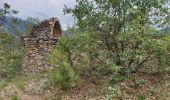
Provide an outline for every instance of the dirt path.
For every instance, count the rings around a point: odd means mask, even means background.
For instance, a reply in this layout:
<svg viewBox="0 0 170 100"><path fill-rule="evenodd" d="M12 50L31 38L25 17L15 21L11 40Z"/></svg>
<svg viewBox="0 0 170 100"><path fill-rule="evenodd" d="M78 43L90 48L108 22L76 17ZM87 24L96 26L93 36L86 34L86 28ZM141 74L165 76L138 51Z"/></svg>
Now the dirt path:
<svg viewBox="0 0 170 100"><path fill-rule="evenodd" d="M19 100L43 100L43 97L31 95L25 94L22 90L18 89L15 85L9 85L2 90L4 91L0 91L0 96L2 99L3 100L11 100L11 96L15 94Z"/></svg>

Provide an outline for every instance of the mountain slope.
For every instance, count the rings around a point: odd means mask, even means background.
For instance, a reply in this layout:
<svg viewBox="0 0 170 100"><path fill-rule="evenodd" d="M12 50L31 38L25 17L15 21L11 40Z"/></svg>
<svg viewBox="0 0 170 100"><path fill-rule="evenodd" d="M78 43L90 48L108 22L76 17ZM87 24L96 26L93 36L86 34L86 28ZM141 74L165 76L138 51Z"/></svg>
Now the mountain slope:
<svg viewBox="0 0 170 100"><path fill-rule="evenodd" d="M4 28L0 30L2 33L2 31L6 33L8 33L16 37L18 37L24 34L29 34L31 30L33 23L31 20L25 20L18 18L7 17L4 19L3 26Z"/></svg>

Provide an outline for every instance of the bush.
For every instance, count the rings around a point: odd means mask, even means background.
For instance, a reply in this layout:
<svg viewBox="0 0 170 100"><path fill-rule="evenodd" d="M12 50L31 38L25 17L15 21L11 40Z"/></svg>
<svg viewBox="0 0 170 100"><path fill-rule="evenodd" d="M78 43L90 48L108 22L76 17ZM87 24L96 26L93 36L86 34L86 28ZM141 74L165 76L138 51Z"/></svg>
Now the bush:
<svg viewBox="0 0 170 100"><path fill-rule="evenodd" d="M19 100L16 94L14 94L11 96L11 100Z"/></svg>
<svg viewBox="0 0 170 100"><path fill-rule="evenodd" d="M18 46L16 42L15 44L15 40L14 37L11 36L7 34L0 33L0 56L1 54L0 59L0 77L4 78L8 77L9 78L15 76L13 75L21 71L21 52L19 46L19 44Z"/></svg>
<svg viewBox="0 0 170 100"><path fill-rule="evenodd" d="M148 1L134 0L130 1L126 0L96 0L92 3L91 0L77 0L77 5L72 8L65 6L64 13L73 15L76 20L76 25L86 37L85 37L84 41L80 41L80 43L85 41L86 43L83 48L84 50L89 50L90 57L93 61L101 57L100 62L102 63L109 59L115 64L121 68L121 73L126 74L130 72L135 72L140 71L143 67L147 70L146 66L155 66L162 70L167 69L164 67L168 67L166 59L167 54L167 45L169 42L168 38L167 40L163 39L165 37L170 37L168 36L164 36L153 26L163 26L168 24L169 20L165 20L168 18L168 10L165 6L168 0L160 0L154 1L152 0ZM108 54L103 56L96 56L98 49L101 49ZM98 36L98 40L100 41L100 48L96 42L90 40L96 40L96 38L91 36L87 35L88 33L95 34L92 36ZM151 16L157 16L157 20L153 20ZM157 9L157 13L153 13L151 12ZM145 2L148 6L142 6ZM135 5L137 7L134 9L131 7ZM88 49L84 49L86 46ZM104 56L107 59L103 59ZM161 6L154 6L159 5Z"/></svg>
<svg viewBox="0 0 170 100"><path fill-rule="evenodd" d="M117 85L113 85L115 86L109 86L108 88L108 92L106 96L106 100L113 100L114 97L120 97L122 95L120 87Z"/></svg>
<svg viewBox="0 0 170 100"><path fill-rule="evenodd" d="M76 84L78 79L79 79L78 75L76 75L76 74L73 69L72 69L68 63L64 62L62 62L64 63L60 65L56 68L51 71L49 75L49 80L50 84L57 86L61 87L60 88L60 89L65 90L71 87L74 87Z"/></svg>
<svg viewBox="0 0 170 100"><path fill-rule="evenodd" d="M79 76L78 76L73 68L73 66L71 58L72 55L71 50L68 44L68 41L64 38L62 38L58 43L58 44L54 49L52 53L49 58L49 62L56 67L49 73L49 81L51 85L58 86L61 88L59 89L65 90L71 87L75 86L79 78Z"/></svg>
<svg viewBox="0 0 170 100"><path fill-rule="evenodd" d="M146 98L145 94L141 93L137 95L137 100L145 100Z"/></svg>

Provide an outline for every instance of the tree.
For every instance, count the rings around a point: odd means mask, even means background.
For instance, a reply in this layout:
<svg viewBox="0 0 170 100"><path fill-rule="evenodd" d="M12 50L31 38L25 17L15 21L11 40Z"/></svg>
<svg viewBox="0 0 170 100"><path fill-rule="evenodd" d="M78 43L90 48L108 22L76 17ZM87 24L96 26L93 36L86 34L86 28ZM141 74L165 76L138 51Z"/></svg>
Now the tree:
<svg viewBox="0 0 170 100"><path fill-rule="evenodd" d="M74 87L76 84L79 78L73 67L73 63L72 58L74 48L73 50L74 45L70 45L72 38L62 37L58 43L55 47L53 51L49 57L49 61L54 67L54 69L50 72L49 77L49 81L52 85L56 86L56 85L60 87L63 90L65 90L71 87Z"/></svg>
<svg viewBox="0 0 170 100"><path fill-rule="evenodd" d="M20 49L18 45L17 43L16 45L16 41L14 37L8 34L0 32L0 78L6 78L13 77L13 75L19 72L21 68L21 54ZM10 7L10 5L6 3L4 3L2 8L1 6L0 9L0 27L3 26L5 18L7 17L5 16L13 16L11 15L16 14L19 12L15 10L11 10Z"/></svg>
<svg viewBox="0 0 170 100"><path fill-rule="evenodd" d="M6 16L9 15L17 14L19 12L15 10L11 10L10 7L11 6L7 3L4 3L3 5L4 6L0 8L0 26L2 26Z"/></svg>
<svg viewBox="0 0 170 100"><path fill-rule="evenodd" d="M152 35L156 30L154 26L163 25L167 22L168 10L166 5L169 0L92 0L94 1L88 0L77 0L77 5L73 8L69 8L66 6L64 10L65 14L72 14L78 23L76 24L79 29L86 34L88 29L88 32L92 33L100 37L100 39L102 47L101 47L104 51L107 50L106 59L121 67L121 72L124 74L127 70L131 72L135 72L143 66L148 65L148 62L157 61L160 65L160 58L164 59L165 64L165 58L159 57L162 55L160 51L166 50L167 50L167 46L165 47L160 43L164 41L165 37L169 38L168 36L162 35ZM93 59L96 59L96 57L93 56ZM156 45L159 45L158 49Z"/></svg>

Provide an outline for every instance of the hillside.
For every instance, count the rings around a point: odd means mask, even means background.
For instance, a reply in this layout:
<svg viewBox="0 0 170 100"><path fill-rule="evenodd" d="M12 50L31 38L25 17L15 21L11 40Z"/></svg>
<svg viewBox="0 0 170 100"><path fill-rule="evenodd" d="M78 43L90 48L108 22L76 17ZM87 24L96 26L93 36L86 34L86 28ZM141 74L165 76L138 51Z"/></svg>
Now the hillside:
<svg viewBox="0 0 170 100"><path fill-rule="evenodd" d="M60 2L57 0L39 2L30 0L18 0L12 1L10 0L11 4L5 3L0 6L0 88L0 100L170 100L170 39L169 14L169 5L168 0L76 0L74 5L65 5L69 3L73 4L71 0L63 0ZM61 23L67 26L71 22L76 24L71 27L67 27L63 32ZM40 21L37 19L27 16L37 16L41 19L51 17L51 18ZM28 17L27 20L17 18L9 17L14 15L23 18ZM21 12L11 9L12 5L19 9ZM61 10L57 9L63 7L64 7L62 11L63 15L60 16ZM168 26L163 29L157 26ZM70 17L74 18L69 21ZM67 14L69 16L62 17ZM53 16L58 16L58 18Z"/></svg>
<svg viewBox="0 0 170 100"><path fill-rule="evenodd" d="M30 34L31 30L32 27L35 22L32 22L34 21L30 19L26 20L20 19L21 18L6 17L3 21L3 25L4 29L2 30L1 31L5 33L8 33L14 36L19 38L21 35L26 34Z"/></svg>

